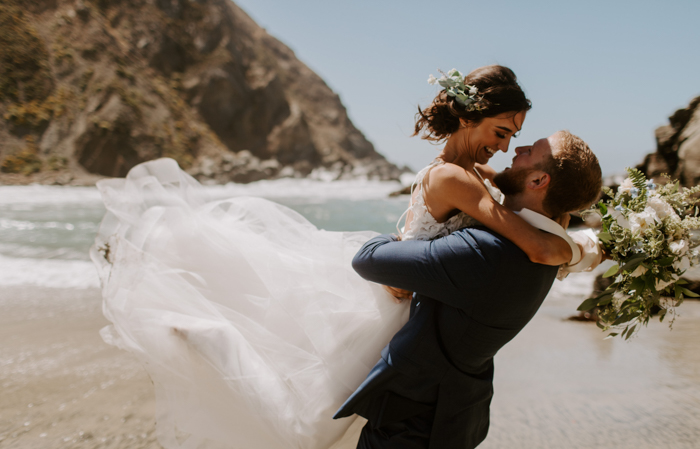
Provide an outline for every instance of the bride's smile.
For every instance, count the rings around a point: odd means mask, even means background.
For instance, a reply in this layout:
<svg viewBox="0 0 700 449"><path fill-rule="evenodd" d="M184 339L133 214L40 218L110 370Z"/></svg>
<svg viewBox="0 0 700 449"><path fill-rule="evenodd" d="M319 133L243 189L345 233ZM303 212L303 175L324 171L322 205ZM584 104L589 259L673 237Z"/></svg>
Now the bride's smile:
<svg viewBox="0 0 700 449"><path fill-rule="evenodd" d="M475 162L479 164L487 164L491 158L499 151L507 152L511 138L522 128L526 115L526 111L521 111L517 113L507 112L491 117L486 117L476 124L469 124L465 121L461 120L462 125L459 130L450 136L440 157L444 160L461 166L466 169L471 169Z"/></svg>

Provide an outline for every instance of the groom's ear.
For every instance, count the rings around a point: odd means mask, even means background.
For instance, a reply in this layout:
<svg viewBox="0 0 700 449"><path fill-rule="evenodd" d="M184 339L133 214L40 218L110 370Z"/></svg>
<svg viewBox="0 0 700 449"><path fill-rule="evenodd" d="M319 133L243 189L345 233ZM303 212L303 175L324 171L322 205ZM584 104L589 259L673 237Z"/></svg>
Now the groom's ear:
<svg viewBox="0 0 700 449"><path fill-rule="evenodd" d="M539 190L547 188L551 181L551 176L547 173L541 170L537 170L532 172L528 178L526 185L528 189L535 190Z"/></svg>

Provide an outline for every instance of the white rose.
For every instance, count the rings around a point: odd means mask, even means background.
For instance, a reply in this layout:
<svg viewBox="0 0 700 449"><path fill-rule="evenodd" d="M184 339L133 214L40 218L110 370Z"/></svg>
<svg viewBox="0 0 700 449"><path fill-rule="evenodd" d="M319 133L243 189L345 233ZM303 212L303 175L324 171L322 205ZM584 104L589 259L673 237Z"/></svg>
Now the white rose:
<svg viewBox="0 0 700 449"><path fill-rule="evenodd" d="M436 78L431 74L430 76L429 74L428 82L430 85L434 85L438 82Z"/></svg>
<svg viewBox="0 0 700 449"><path fill-rule="evenodd" d="M635 187L631 179L632 178L626 178L621 184L618 189L619 194L620 193L625 193L629 194L631 190L631 189Z"/></svg>
<svg viewBox="0 0 700 449"><path fill-rule="evenodd" d="M634 277L638 277L644 274L648 271L648 269L642 265L639 265L634 271L630 273L630 276Z"/></svg>
<svg viewBox="0 0 700 449"><path fill-rule="evenodd" d="M647 206L644 211L637 213L631 213L629 217L629 221L631 225L631 230L634 232L642 232L654 226L655 223L658 219L655 210Z"/></svg>
<svg viewBox="0 0 700 449"><path fill-rule="evenodd" d="M477 87L473 86L470 86L469 91L469 95L473 96L477 94L478 92L478 91Z"/></svg>
<svg viewBox="0 0 700 449"><path fill-rule="evenodd" d="M612 217L616 220L619 225L626 229L630 229L630 224L628 220L623 214L623 213L617 210L613 209L612 208L609 212Z"/></svg>
<svg viewBox="0 0 700 449"><path fill-rule="evenodd" d="M670 250L675 254L681 255L685 254L688 250L689 248L689 244L687 240L683 239L681 240L675 241L670 243L669 246Z"/></svg>
<svg viewBox="0 0 700 449"><path fill-rule="evenodd" d="M676 213L672 206L668 204L665 200L657 196L653 196L648 199L647 203L648 207L651 207L655 211L659 218L659 219L663 219L667 217L674 217L678 218Z"/></svg>

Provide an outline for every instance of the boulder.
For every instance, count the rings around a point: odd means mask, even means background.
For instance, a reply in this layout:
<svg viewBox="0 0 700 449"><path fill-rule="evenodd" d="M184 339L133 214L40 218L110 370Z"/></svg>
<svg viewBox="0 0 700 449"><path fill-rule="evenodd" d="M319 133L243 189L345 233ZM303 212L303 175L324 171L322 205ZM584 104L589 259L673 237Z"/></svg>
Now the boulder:
<svg viewBox="0 0 700 449"><path fill-rule="evenodd" d="M662 173L666 173L679 180L684 187L691 187L697 185L700 180L700 97L695 97L687 107L677 110L669 119L669 124L657 128L655 132L657 147L655 152L647 155L642 163L637 167L652 179L659 180Z"/></svg>

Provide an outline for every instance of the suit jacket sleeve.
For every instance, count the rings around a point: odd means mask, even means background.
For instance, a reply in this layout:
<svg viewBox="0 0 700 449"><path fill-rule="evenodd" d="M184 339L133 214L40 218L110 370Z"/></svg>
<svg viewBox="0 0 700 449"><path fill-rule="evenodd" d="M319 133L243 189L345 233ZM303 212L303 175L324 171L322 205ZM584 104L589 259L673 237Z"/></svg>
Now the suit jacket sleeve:
<svg viewBox="0 0 700 449"><path fill-rule="evenodd" d="M482 294L490 286L501 251L494 251L494 237L482 231L477 231L487 235L486 246L481 238L477 243L470 230L462 230L436 240L428 241L397 241L392 235L382 235L369 240L360 250L353 259L353 267L358 274L367 280L412 291L458 308L465 308L467 304L467 291L469 296Z"/></svg>

